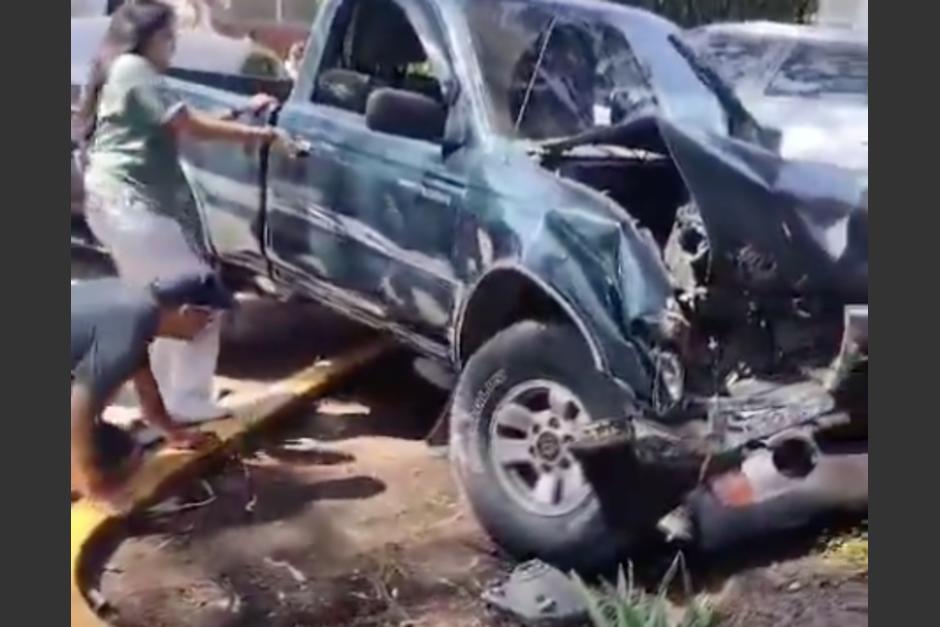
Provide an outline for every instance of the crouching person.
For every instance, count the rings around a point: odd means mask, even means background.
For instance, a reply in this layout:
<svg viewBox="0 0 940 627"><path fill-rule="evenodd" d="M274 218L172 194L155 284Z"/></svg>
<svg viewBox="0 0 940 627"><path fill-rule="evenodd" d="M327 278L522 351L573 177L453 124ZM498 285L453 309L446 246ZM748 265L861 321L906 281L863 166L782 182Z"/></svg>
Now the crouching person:
<svg viewBox="0 0 940 627"><path fill-rule="evenodd" d="M129 435L102 422L101 415L125 383L133 381L141 406L143 420L164 434L169 445L178 448L198 448L210 442L210 437L197 431L183 428L168 415L149 364L149 345L157 337L192 341L223 311L230 308L235 301L212 274L201 274L152 284L149 288L140 288L112 278L75 283L71 288L71 464L72 490L87 498L109 501L134 471L141 453Z"/></svg>

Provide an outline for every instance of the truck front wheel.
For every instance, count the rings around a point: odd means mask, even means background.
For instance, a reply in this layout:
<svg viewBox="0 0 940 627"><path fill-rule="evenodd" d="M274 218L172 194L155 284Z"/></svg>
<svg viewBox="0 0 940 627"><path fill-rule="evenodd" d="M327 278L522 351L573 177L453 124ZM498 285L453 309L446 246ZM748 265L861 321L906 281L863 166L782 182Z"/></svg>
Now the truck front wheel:
<svg viewBox="0 0 940 627"><path fill-rule="evenodd" d="M472 356L462 374L455 393L452 418L452 459L460 484L479 522L497 543L519 559L537 557L563 568L595 570L614 565L630 541L623 530L612 529L602 515L599 500L569 448L579 428L596 420L613 418L624 414L622 398L597 371L582 338L571 326L525 321L502 331Z"/></svg>

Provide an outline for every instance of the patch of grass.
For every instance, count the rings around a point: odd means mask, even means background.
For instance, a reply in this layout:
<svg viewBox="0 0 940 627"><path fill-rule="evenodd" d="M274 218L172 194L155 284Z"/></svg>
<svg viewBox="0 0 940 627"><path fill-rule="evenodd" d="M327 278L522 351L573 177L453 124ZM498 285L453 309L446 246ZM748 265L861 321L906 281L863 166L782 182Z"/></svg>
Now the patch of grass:
<svg viewBox="0 0 940 627"><path fill-rule="evenodd" d="M826 559L836 562L867 572L869 568L869 543L868 530L854 534L842 536L830 539L824 548L824 555Z"/></svg>
<svg viewBox="0 0 940 627"><path fill-rule="evenodd" d="M632 563L629 567L629 574L620 569L616 587L604 582L597 588L590 588L576 573L571 576L587 601L590 617L594 627L716 627L721 623L718 613L698 599L693 599L683 611L679 611L668 601L667 594L676 577L681 573L686 597L692 597L691 584L683 556L679 553L660 585L655 596L635 587Z"/></svg>
<svg viewBox="0 0 940 627"><path fill-rule="evenodd" d="M869 545L868 520L864 520L861 524L849 529L845 529L829 534L823 538L817 553L826 561L834 565L846 567L868 573Z"/></svg>

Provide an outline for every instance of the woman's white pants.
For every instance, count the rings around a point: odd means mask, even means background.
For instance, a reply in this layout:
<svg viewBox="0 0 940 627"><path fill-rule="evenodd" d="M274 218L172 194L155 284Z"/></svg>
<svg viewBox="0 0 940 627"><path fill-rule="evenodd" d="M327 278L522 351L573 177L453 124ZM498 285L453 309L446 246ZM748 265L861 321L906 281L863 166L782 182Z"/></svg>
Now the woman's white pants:
<svg viewBox="0 0 940 627"><path fill-rule="evenodd" d="M86 219L93 233L109 251L122 278L135 284L148 285L153 282L211 270L207 262L194 251L176 220L154 213L128 196L121 202L89 202L86 211ZM214 403L213 377L216 369L220 345L221 321L217 318L197 338L189 342L158 337L152 344L150 350L151 366L165 404L171 416L180 421L196 421L217 418L224 413Z"/></svg>

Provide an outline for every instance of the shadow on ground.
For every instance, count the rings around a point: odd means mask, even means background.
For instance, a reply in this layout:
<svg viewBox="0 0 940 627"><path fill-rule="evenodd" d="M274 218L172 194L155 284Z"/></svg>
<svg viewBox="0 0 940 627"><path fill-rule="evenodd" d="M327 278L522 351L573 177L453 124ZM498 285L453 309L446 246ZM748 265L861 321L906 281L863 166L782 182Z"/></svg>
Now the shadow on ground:
<svg viewBox="0 0 940 627"><path fill-rule="evenodd" d="M374 337L375 333L355 323L346 320L315 304L303 303L280 303L269 299L253 298L242 302L239 308L227 317L223 330L219 374L226 377L259 381L277 381L323 358L328 358Z"/></svg>
<svg viewBox="0 0 940 627"><path fill-rule="evenodd" d="M446 460L433 457L422 440L440 413L447 396L419 380L411 368L412 356L400 350L363 369L327 397L298 409L275 429L246 442L243 450L205 475L204 482L196 481L163 504L169 510L135 516L109 545L100 547L89 578L113 607L112 623L126 627L267 625L271 627L381 625L399 625L411 620L452 627L504 624L502 620L488 615L479 597L483 587L504 572L505 565L459 501Z"/></svg>

